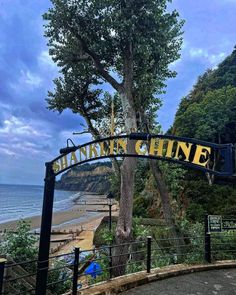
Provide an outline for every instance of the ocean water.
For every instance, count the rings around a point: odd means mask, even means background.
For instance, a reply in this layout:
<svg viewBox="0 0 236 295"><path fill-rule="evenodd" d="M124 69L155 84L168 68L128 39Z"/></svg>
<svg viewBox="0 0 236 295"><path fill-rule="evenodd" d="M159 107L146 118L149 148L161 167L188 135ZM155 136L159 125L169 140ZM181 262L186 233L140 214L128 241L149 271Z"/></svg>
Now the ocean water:
<svg viewBox="0 0 236 295"><path fill-rule="evenodd" d="M43 199L43 186L27 185L10 185L0 184L0 223L38 215L41 215ZM53 208L54 212L69 209L73 204L73 198L76 192L61 191L55 190L54 199L54 206Z"/></svg>

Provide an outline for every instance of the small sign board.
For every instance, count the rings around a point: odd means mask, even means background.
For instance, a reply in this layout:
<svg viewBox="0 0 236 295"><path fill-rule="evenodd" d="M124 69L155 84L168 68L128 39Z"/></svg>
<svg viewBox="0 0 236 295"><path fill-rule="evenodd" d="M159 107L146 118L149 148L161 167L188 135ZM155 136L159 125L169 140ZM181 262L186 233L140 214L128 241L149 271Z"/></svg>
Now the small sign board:
<svg viewBox="0 0 236 295"><path fill-rule="evenodd" d="M222 217L219 215L208 215L208 232L221 232L222 230Z"/></svg>
<svg viewBox="0 0 236 295"><path fill-rule="evenodd" d="M225 230L236 230L236 219L224 218L223 217L222 224L222 229Z"/></svg>

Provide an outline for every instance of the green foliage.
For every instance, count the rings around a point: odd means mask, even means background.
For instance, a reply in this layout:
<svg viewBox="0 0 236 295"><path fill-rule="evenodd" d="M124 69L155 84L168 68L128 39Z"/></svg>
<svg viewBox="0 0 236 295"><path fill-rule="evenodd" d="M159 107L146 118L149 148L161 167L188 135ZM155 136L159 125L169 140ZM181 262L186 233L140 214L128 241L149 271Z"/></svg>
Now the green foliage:
<svg viewBox="0 0 236 295"><path fill-rule="evenodd" d="M118 201L120 197L120 176L118 172L118 174L114 172L112 173L110 173L109 178L110 186L110 190L113 194ZM120 166L121 163L118 161L117 160L117 164ZM120 170L120 167L119 168Z"/></svg>
<svg viewBox="0 0 236 295"><path fill-rule="evenodd" d="M146 269L146 265L145 261L139 262L135 262L135 259L134 261L132 260L131 259L130 263L127 264L126 269L126 274L136 273L137 272L142 271Z"/></svg>
<svg viewBox="0 0 236 295"><path fill-rule="evenodd" d="M10 231L5 233L3 237L3 241L0 247L0 253L8 255L16 262L20 262L34 260L38 257L37 256L38 250L36 246L37 239L35 235L29 232L30 230L30 222L24 221L25 220L20 220L17 225L15 232ZM36 263L25 265L25 269L33 271L36 269Z"/></svg>
<svg viewBox="0 0 236 295"><path fill-rule="evenodd" d="M211 241L212 249L214 250L212 254L212 260L220 260L235 259L236 257L236 237L235 230L229 230L219 234L217 233L212 233L211 236Z"/></svg>
<svg viewBox="0 0 236 295"><path fill-rule="evenodd" d="M102 246L104 245L115 244L115 237L116 223L114 222L112 222L112 229L110 232L109 228L108 223L104 223L106 222L102 223L96 231L94 240L95 238L94 244L97 245ZM140 239L138 238L146 237L148 233L146 227L141 224L139 218L133 218L132 236L133 240Z"/></svg>
<svg viewBox="0 0 236 295"><path fill-rule="evenodd" d="M171 233L166 227L150 227L151 235L153 238L153 248L154 250L152 263L152 267L160 267L181 262L190 264L197 263L202 263L204 258L203 227L202 223L192 223L185 219L179 221L178 226L182 236L183 236L184 244L181 244L182 251L181 256L178 256L178 252L176 248L176 244L172 238Z"/></svg>
<svg viewBox="0 0 236 295"><path fill-rule="evenodd" d="M96 230L95 233L93 243L96 247L98 247L110 244L111 243L115 243L115 238L116 222L112 222L112 229L110 232L109 227L108 218L106 222L102 222Z"/></svg>
<svg viewBox="0 0 236 295"><path fill-rule="evenodd" d="M236 66L235 68L236 60L236 50L234 49L231 55L230 55L221 63L219 65L216 69L212 70L207 70L203 75L199 77L197 82L192 91L188 95L188 96L183 98L181 102L178 110L176 116L184 115L183 114L188 108L192 103L198 103L202 101L207 93L207 92L212 91L223 88L228 86L232 87L236 87Z"/></svg>
<svg viewBox="0 0 236 295"><path fill-rule="evenodd" d="M194 102L189 105L187 109L182 115L176 116L175 126L178 131L178 135L196 138L209 141L221 143L222 141L227 142L230 140L232 141L227 134L228 128L230 126L235 122L236 118L236 113L233 108L236 106L236 88L228 86L229 87L224 87L218 90L210 91L205 94L200 102Z"/></svg>
<svg viewBox="0 0 236 295"><path fill-rule="evenodd" d="M200 222L192 223L185 219L182 219L179 225L180 230L184 236L186 245L184 248L184 254L185 254L183 258L184 262L189 264L202 263L204 262L204 235L203 237L204 231L203 222L199 223Z"/></svg>
<svg viewBox="0 0 236 295"><path fill-rule="evenodd" d="M93 90L88 86L93 85L99 86L102 78L116 88L115 75L120 78L125 76L124 63L129 56L130 48L126 48L132 43L133 67L133 91L137 93L136 102L143 103L144 110L156 100L153 94L163 86L163 80L175 74L168 69L168 65L179 57L178 52L182 43L181 30L183 23L179 18L177 11L167 12L167 1L144 1L140 2L134 1L103 1L99 0L85 1L74 1L52 0L53 7L44 14L44 18L47 22L45 34L49 39L50 54L62 69L63 78L54 80L57 94L49 93L49 103L52 109L56 109L60 111L68 106L62 101L67 99L70 103L70 108L78 110L83 112L80 102L93 106L91 111L100 105L97 99L101 91ZM110 72L116 73L111 77L108 73Z"/></svg>
<svg viewBox="0 0 236 295"><path fill-rule="evenodd" d="M133 214L135 217L152 218L157 215L156 214L156 210L155 205L153 208L153 205L158 194L155 181L150 170L149 164L149 160L139 159L137 167L135 177L135 190L133 210Z"/></svg>
<svg viewBox="0 0 236 295"><path fill-rule="evenodd" d="M166 183L174 199L177 199L179 195L183 189L183 181L187 172L188 171L179 165L167 162L162 162L158 164L164 176L165 180Z"/></svg>
<svg viewBox="0 0 236 295"><path fill-rule="evenodd" d="M107 125L110 115L111 95L103 91L104 87L103 83L109 83L117 92L114 96L115 111L118 128L117 132L122 132L127 110L125 106L128 102L132 104L132 112L136 113L138 129L142 130L142 125L144 121L151 126L155 122L156 112L161 107L161 102L157 95L163 90L165 78L174 77L176 73L167 68L169 64L179 58L179 52L182 42L182 29L183 23L180 19L177 11L168 12L167 7L168 0L156 1L157 0L139 2L132 0L105 1L101 0L81 1L50 0L53 5L43 17L47 21L45 34L49 41L49 53L61 69L61 76L54 80L55 92L49 92L47 101L50 109L61 112L68 108L84 117L89 130L96 138L109 132ZM132 92L132 98L126 99Z"/></svg>
<svg viewBox="0 0 236 295"><path fill-rule="evenodd" d="M148 214L148 208L150 204L150 200L146 197L141 195L142 196L135 197L134 202L133 211L133 215L136 217L141 217L145 218L149 217Z"/></svg>
<svg viewBox="0 0 236 295"><path fill-rule="evenodd" d="M53 263L51 271L49 271L48 276L48 284L52 283L48 288L48 289L52 291L53 294L57 295L64 294L66 291L71 290L72 284L71 279L70 279L72 271L67 267L66 268L66 263L62 261L55 260ZM52 282L57 282L61 280L66 280L63 282L61 282L53 284L54 283ZM65 279L69 278L68 279L68 280ZM61 269L56 269L59 268Z"/></svg>
<svg viewBox="0 0 236 295"><path fill-rule="evenodd" d="M0 254L8 255L14 262L25 262L35 260L37 259L38 251L37 242L38 240L34 234L30 233L30 223L24 220L20 220L17 224L16 230L14 232L10 231L5 233L4 232L3 241L0 246ZM64 279L70 276L71 271L66 267L65 263L56 260L52 266L55 268L63 267L65 268L49 271L48 278L48 284ZM48 288L56 295L62 294L69 290L71 285L71 281L67 281L63 283L53 284ZM24 268L27 272L32 273L36 272L37 262L32 262L30 263L22 264L22 268ZM13 283L14 287L22 291L22 292L28 289L20 280Z"/></svg>
<svg viewBox="0 0 236 295"><path fill-rule="evenodd" d="M140 239L145 238L148 236L149 232L147 227L146 227L140 223L140 219L138 218L133 218L133 229L132 227L133 233L133 239L136 240Z"/></svg>
<svg viewBox="0 0 236 295"><path fill-rule="evenodd" d="M109 230L108 225L104 227L103 228L101 232L100 233L101 237L104 242L105 245L112 244L115 242L115 233L116 225L113 221L111 231Z"/></svg>
<svg viewBox="0 0 236 295"><path fill-rule="evenodd" d="M209 70L200 77L193 89L187 96L183 98L177 111L174 124L171 130L172 134L200 139L218 143L236 143L236 108L236 69L235 65L236 59L236 50L234 50L215 70ZM201 173L187 169L183 169L183 175L182 179L175 175L171 183L177 183L177 187L181 188L177 195L185 200L186 211L186 215L189 220L198 221L202 221L205 212L213 214L227 214L236 212L235 189L233 178L224 179L216 177L214 179L214 185L210 186ZM176 189L170 186L173 196L175 196ZM216 166L218 160L216 155L215 162ZM170 170L170 175L174 173ZM167 182L169 183L167 174Z"/></svg>
<svg viewBox="0 0 236 295"><path fill-rule="evenodd" d="M146 182L146 180L149 175L149 164L147 160L145 159L139 159L137 165L135 175L135 185L134 190L135 188L135 194L139 194L140 193L144 190Z"/></svg>
<svg viewBox="0 0 236 295"><path fill-rule="evenodd" d="M233 109L236 105L235 91L236 83L236 69L235 65L236 59L236 50L234 50L231 55L226 58L215 70L209 70L199 78L193 89L188 96L184 97L181 102L178 110L176 114L173 130L176 135L193 137L218 142L219 142L219 135L222 142L236 142L235 130L236 126L236 113Z"/></svg>
<svg viewBox="0 0 236 295"><path fill-rule="evenodd" d="M232 208L236 206L236 191L234 187L228 185L216 184L209 186L207 182L203 180L193 181L193 180L188 182L185 194L190 201L190 205L187 210L186 214L189 219L194 220L202 221L206 212L209 214L219 214L226 215L232 213Z"/></svg>
<svg viewBox="0 0 236 295"><path fill-rule="evenodd" d="M195 221L199 221L199 222L204 219L204 215L205 215L207 211L204 209L204 205L203 207L202 204L191 201L187 209L186 210L186 217L190 220Z"/></svg>

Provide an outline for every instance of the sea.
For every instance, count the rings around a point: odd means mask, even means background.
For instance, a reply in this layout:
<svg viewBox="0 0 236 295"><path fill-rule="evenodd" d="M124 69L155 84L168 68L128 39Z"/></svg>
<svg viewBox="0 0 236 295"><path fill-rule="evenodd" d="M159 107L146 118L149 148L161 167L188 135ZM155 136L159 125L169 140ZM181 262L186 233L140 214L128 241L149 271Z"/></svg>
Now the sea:
<svg viewBox="0 0 236 295"><path fill-rule="evenodd" d="M0 223L2 223L22 218L33 217L31 216L41 215L42 209L43 199L43 195L44 187L39 185L18 185L0 184ZM69 209L73 206L73 199L78 196L78 192L55 190L54 197L54 205L53 210L54 212L61 211Z"/></svg>

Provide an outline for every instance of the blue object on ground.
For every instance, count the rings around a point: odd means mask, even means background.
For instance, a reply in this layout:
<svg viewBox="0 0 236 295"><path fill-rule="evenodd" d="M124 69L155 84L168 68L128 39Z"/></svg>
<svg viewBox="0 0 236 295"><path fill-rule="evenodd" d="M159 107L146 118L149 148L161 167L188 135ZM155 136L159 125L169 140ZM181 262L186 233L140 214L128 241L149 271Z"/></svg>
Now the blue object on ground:
<svg viewBox="0 0 236 295"><path fill-rule="evenodd" d="M100 264L99 264L95 261L93 262L86 268L85 273L85 274L90 275L91 275L92 279L93 277L95 280L97 275L101 275L102 274L102 270Z"/></svg>

